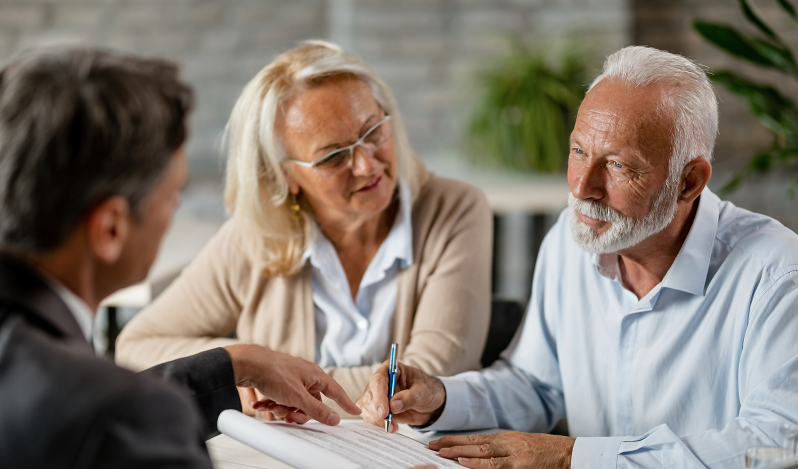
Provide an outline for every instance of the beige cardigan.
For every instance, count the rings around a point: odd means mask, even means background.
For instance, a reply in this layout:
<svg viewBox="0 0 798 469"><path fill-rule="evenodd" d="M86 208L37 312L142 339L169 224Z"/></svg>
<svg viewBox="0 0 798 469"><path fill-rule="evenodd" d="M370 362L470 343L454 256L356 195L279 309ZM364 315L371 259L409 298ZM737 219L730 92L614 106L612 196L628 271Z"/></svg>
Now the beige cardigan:
<svg viewBox="0 0 798 469"><path fill-rule="evenodd" d="M119 364L137 370L213 348L242 342L255 344L315 362L315 333L311 270L309 262L295 276L268 278L262 274L262 264L249 260L240 248L242 240L234 217L227 221L180 276L149 306L140 313L124 328L117 342L116 359ZM486 340L490 313L490 280L492 249L492 215L484 195L477 189L464 183L431 175L421 189L412 209L413 248L414 262L398 274L392 341L399 343L400 360L435 375L448 376L464 371L477 369ZM359 398L379 364L358 367L330 368L326 370L346 391L353 400ZM235 330L237 339L225 338Z"/></svg>

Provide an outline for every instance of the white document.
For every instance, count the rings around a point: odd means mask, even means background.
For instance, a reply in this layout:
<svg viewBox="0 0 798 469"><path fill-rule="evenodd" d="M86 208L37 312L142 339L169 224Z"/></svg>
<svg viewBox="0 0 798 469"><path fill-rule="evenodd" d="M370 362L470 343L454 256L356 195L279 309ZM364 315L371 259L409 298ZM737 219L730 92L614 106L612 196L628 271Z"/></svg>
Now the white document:
<svg viewBox="0 0 798 469"><path fill-rule="evenodd" d="M442 458L422 444L410 438L396 434L387 434L381 429L363 422L353 422L331 427L314 421L304 425L259 421L234 410L226 410L220 414L217 424L219 431L243 443L299 469L316 469L322 467L332 469L370 469L374 468L403 469L422 464L434 464L439 467L462 467L454 461Z"/></svg>

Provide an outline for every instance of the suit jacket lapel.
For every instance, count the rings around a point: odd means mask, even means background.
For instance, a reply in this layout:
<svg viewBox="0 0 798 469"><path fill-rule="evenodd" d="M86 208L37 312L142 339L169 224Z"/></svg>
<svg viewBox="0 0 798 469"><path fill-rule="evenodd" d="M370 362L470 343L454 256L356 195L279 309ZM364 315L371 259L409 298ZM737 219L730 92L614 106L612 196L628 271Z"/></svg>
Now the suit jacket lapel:
<svg viewBox="0 0 798 469"><path fill-rule="evenodd" d="M46 328L51 333L68 340L82 343L88 351L92 351L91 347L87 342L73 314L57 294L42 280L39 273L32 267L23 261L5 253L0 253L0 301L12 307L17 306L36 323Z"/></svg>

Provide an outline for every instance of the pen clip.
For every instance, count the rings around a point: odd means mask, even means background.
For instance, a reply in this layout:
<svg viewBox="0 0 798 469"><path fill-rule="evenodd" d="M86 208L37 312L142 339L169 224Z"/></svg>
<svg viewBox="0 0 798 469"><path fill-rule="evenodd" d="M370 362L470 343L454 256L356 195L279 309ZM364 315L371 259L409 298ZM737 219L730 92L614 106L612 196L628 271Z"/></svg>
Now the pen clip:
<svg viewBox="0 0 798 469"><path fill-rule="evenodd" d="M396 356L397 354L398 344L396 343L392 343L391 347L390 358L390 370L389 368L390 373L396 373L398 366L398 361Z"/></svg>

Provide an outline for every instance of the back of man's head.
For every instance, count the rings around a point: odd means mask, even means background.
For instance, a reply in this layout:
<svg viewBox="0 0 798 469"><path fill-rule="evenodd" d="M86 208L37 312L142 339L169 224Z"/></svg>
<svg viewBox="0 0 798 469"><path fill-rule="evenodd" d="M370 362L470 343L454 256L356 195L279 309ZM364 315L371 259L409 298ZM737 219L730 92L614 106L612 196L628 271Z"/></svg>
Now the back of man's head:
<svg viewBox="0 0 798 469"><path fill-rule="evenodd" d="M192 92L179 78L177 67L171 62L140 58L89 48L42 48L24 52L0 69L0 247L22 252L41 253L57 248L76 227L86 212L99 202L111 196L121 196L127 200L134 215L138 213L145 198L158 183L169 164L172 156L186 138L186 118L191 106Z"/></svg>

